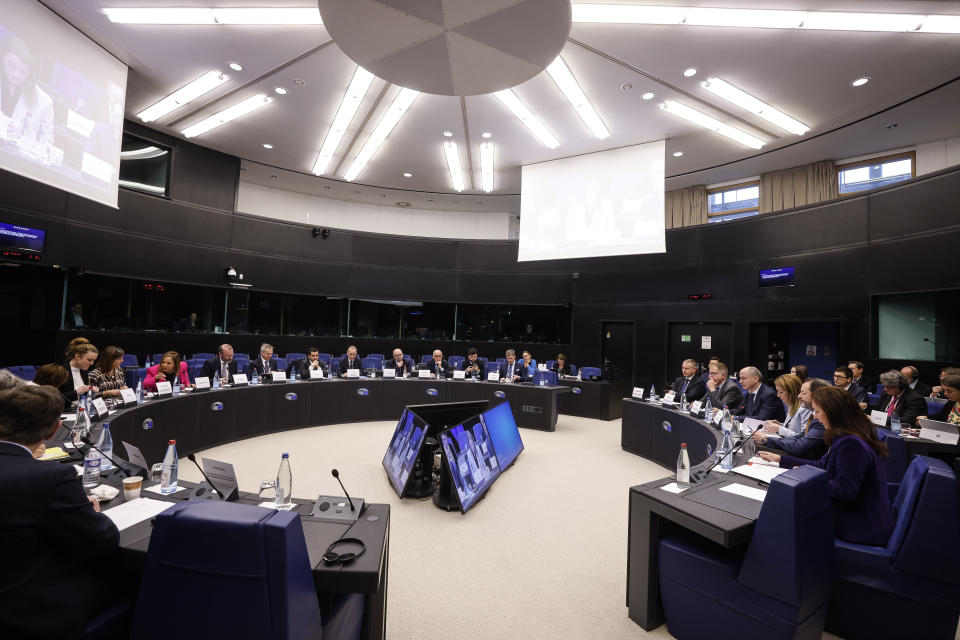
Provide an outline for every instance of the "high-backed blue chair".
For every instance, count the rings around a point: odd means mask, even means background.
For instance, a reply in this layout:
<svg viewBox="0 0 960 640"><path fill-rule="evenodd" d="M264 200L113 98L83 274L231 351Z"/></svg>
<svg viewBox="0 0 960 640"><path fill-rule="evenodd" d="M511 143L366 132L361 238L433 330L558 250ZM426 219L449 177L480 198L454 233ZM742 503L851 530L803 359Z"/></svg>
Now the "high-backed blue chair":
<svg viewBox="0 0 960 640"><path fill-rule="evenodd" d="M318 360L322 362L323 362L329 366L331 359L331 355L329 354L324 354L320 353L319 355L318 353Z"/></svg>
<svg viewBox="0 0 960 640"><path fill-rule="evenodd" d="M868 405L875 405L879 400L881 396L880 394L869 393L867 394L868 398Z"/></svg>
<svg viewBox="0 0 960 640"><path fill-rule="evenodd" d="M583 379L587 379L591 376L597 376L598 378L601 376L601 372L600 368L596 367L582 367L580 371Z"/></svg>
<svg viewBox="0 0 960 640"><path fill-rule="evenodd" d="M321 616L299 514L228 502L194 501L180 503L157 516L153 527L134 617L132 638L136 640L165 640L170 637L172 624L192 637L280 639L288 640L321 636ZM171 618L171 593L180 602L193 604L178 608Z"/></svg>
<svg viewBox="0 0 960 640"><path fill-rule="evenodd" d="M211 353L194 353L192 356L193 359L198 359L206 361L214 358L215 354Z"/></svg>
<svg viewBox="0 0 960 640"><path fill-rule="evenodd" d="M578 367L574 365L570 364L572 365L569 365L570 371L570 375L577 375L578 371Z"/></svg>
<svg viewBox="0 0 960 640"><path fill-rule="evenodd" d="M488 358L478 356L477 360L482 363L483 363L484 368L488 362Z"/></svg>
<svg viewBox="0 0 960 640"><path fill-rule="evenodd" d="M161 353L155 353L157 354L152 354L151 366L158 364L162 360L163 354Z"/></svg>
<svg viewBox="0 0 960 640"><path fill-rule="evenodd" d="M125 353L122 359L122 367L139 367L139 362L138 357L134 354L129 353Z"/></svg>
<svg viewBox="0 0 960 640"><path fill-rule="evenodd" d="M557 360L549 360L547 361L546 362L546 366L548 370L554 368L557 364Z"/></svg>
<svg viewBox="0 0 960 640"><path fill-rule="evenodd" d="M382 368L382 360L368 356L362 359L362 365L363 369L377 369Z"/></svg>
<svg viewBox="0 0 960 640"><path fill-rule="evenodd" d="M917 638L954 640L960 613L960 511L956 475L944 461L916 455L908 467L893 505L896 517L893 532L886 546L872 546L836 541L836 576L826 630L846 638Z"/></svg>
<svg viewBox="0 0 960 640"><path fill-rule="evenodd" d="M22 378L21 372L21 366L11 366L4 368L18 378Z"/></svg>
<svg viewBox="0 0 960 640"><path fill-rule="evenodd" d="M884 463L890 502L895 500L908 466L909 460L907 449L902 437L886 429L877 429L878 438L886 443L888 450L888 456L881 458Z"/></svg>
<svg viewBox="0 0 960 640"><path fill-rule="evenodd" d="M329 372L334 376L340 375L339 369L340 359L331 359L329 362Z"/></svg>
<svg viewBox="0 0 960 640"><path fill-rule="evenodd" d="M558 373L555 371L544 371L538 370L534 372L532 381L535 386L541 385L540 384L543 379L546 386L556 386L558 383Z"/></svg>
<svg viewBox="0 0 960 640"><path fill-rule="evenodd" d="M32 381L36 374L36 367L32 365L22 365L20 368L20 372L19 376L24 380L28 381Z"/></svg>
<svg viewBox="0 0 960 640"><path fill-rule="evenodd" d="M792 640L820 638L826 616L833 573L833 525L827 473L812 466L800 466L772 479L751 540L744 550L729 550L691 533L689 537L664 537L659 544L659 583L669 632L681 640L717 637L759 638Z"/></svg>
<svg viewBox="0 0 960 640"><path fill-rule="evenodd" d="M928 415L934 415L942 409L946 402L946 400L935 398L927 397L925 399L928 411Z"/></svg>
<svg viewBox="0 0 960 640"><path fill-rule="evenodd" d="M290 362L300 360L306 358L306 354L302 353L286 353L285 358L289 366Z"/></svg>
<svg viewBox="0 0 960 640"><path fill-rule="evenodd" d="M420 364L425 364L429 363L432 359L433 358L432 354L428 354L426 355L422 355L420 360Z"/></svg>
<svg viewBox="0 0 960 640"><path fill-rule="evenodd" d="M454 355L448 358L449 365L453 367L459 369L461 365L464 360L464 356Z"/></svg>
<svg viewBox="0 0 960 640"><path fill-rule="evenodd" d="M498 363L494 362L487 362L484 367L484 374L485 372L484 378L492 372L497 372L499 367Z"/></svg>
<svg viewBox="0 0 960 640"><path fill-rule="evenodd" d="M380 361L381 362L383 362L385 358L383 354L368 354L364 357L367 358L374 358Z"/></svg>

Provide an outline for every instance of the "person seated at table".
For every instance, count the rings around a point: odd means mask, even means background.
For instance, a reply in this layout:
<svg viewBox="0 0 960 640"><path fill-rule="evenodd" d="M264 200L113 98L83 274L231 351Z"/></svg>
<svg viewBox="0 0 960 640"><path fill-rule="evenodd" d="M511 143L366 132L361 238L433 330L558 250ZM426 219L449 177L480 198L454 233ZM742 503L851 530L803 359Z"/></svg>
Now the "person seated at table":
<svg viewBox="0 0 960 640"><path fill-rule="evenodd" d="M358 356L358 350L356 346L350 345L347 349L346 355L342 357L339 363L339 376L342 378L346 378L348 369L355 369L362 370L362 364L361 360Z"/></svg>
<svg viewBox="0 0 960 640"><path fill-rule="evenodd" d="M912 365L906 365L899 372L907 379L907 383L910 388L918 393L923 398L929 397L932 392L932 387L928 384L919 379L919 369Z"/></svg>
<svg viewBox="0 0 960 640"><path fill-rule="evenodd" d="M301 379L310 379L312 371L320 371L323 377L327 376L329 371L328 367L324 362L319 360L319 350L315 347L308 347L306 354L306 358L301 359L294 363L295 369Z"/></svg>
<svg viewBox="0 0 960 640"><path fill-rule="evenodd" d="M250 362L248 371L248 375L252 376L255 371L260 378L264 375L273 373L276 368L276 363L272 361L274 351L274 347L266 342L260 345L258 357Z"/></svg>
<svg viewBox="0 0 960 640"><path fill-rule="evenodd" d="M2 369L4 370L0 370L0 392L15 388L22 385L26 384L26 382L8 370Z"/></svg>
<svg viewBox="0 0 960 640"><path fill-rule="evenodd" d="M802 419L798 432L769 420L763 428L754 432L753 438L756 443L797 457L817 460L826 452L826 445L823 439L825 428L813 415L812 394L816 389L829 386L826 381L814 378L810 378L799 386L798 398L800 407L791 422L795 424L797 415ZM780 438L772 437L775 433Z"/></svg>
<svg viewBox="0 0 960 640"><path fill-rule="evenodd" d="M932 398L943 399L948 397L943 390L944 380L947 376L953 376L960 375L960 368L952 367L943 367L940 372L939 379L940 383L932 388L930 396Z"/></svg>
<svg viewBox="0 0 960 640"><path fill-rule="evenodd" d="M561 353L556 356L556 363L553 365L552 370L557 372L560 377L564 376L571 375L571 370L566 358L565 354Z"/></svg>
<svg viewBox="0 0 960 640"><path fill-rule="evenodd" d="M767 420L764 425L764 432L771 434L777 434L783 437L795 437L803 432L808 418L812 413L812 408L804 405L800 398L803 386L803 382L796 376L792 374L783 374L775 379L774 386L777 391L777 396L785 407L786 415L782 421L773 419Z"/></svg>
<svg viewBox="0 0 960 640"><path fill-rule="evenodd" d="M700 377L701 380L704 384L706 386L709 379L709 369L710 365L720 363L721 361L719 357L712 354L707 361L707 364L702 373Z"/></svg>
<svg viewBox="0 0 960 640"><path fill-rule="evenodd" d="M824 440L829 448L824 456L816 461L767 452L758 453L765 460L777 462L781 468L791 468L802 465L814 465L828 472L833 515L835 536L843 541L868 545L885 545L893 531L894 515L889 499L885 467L881 458L888 455L886 444L880 441L873 426L851 394L833 386L818 388L812 395L814 414L825 427Z"/></svg>
<svg viewBox="0 0 960 640"><path fill-rule="evenodd" d="M118 529L108 517L100 514L97 499L86 496L73 465L37 461L33 455L60 427L59 417L63 409L61 395L57 390L45 385L27 385L0 393L0 502L5 506L0 512L0 529L3 540L0 553L0 638L79 638L85 625L92 615L116 600L121 582L110 568L120 566Z"/></svg>
<svg viewBox="0 0 960 640"><path fill-rule="evenodd" d="M443 378L447 377L448 367L447 361L443 360L443 355L441 350L437 349L432 352L432 360L423 366L430 370L430 378Z"/></svg>
<svg viewBox="0 0 960 640"><path fill-rule="evenodd" d="M218 349L215 357L204 362L200 370L198 377L204 377L209 378L212 385L214 376L219 376L221 384L229 383L238 372L238 365L236 360L234 360L234 348L229 344L222 344Z"/></svg>
<svg viewBox="0 0 960 640"><path fill-rule="evenodd" d="M909 387L907 379L902 373L895 370L891 370L879 375L880 382L884 388L884 394L873 404L868 409L885 412L889 417L895 410L899 417L901 424L914 425L920 416L926 416L928 412L925 399L916 391Z"/></svg>
<svg viewBox="0 0 960 640"><path fill-rule="evenodd" d="M718 362L709 364L709 379L706 384L712 407L717 410L727 407L734 411L743 403L743 393L736 383L728 378L728 369L725 363Z"/></svg>
<svg viewBox="0 0 960 640"><path fill-rule="evenodd" d="M852 381L853 377L852 371L847 366L838 366L833 375L833 384L838 387L852 394L860 405L861 409L865 409L868 403L868 395L866 390L862 389Z"/></svg>
<svg viewBox="0 0 960 640"><path fill-rule="evenodd" d="M771 420L783 421L786 414L784 404L780 401L776 392L767 385L762 383L762 374L758 368L748 365L739 371L739 379L745 393L742 405L732 412L735 415L744 418L752 418L764 421Z"/></svg>
<svg viewBox="0 0 960 640"><path fill-rule="evenodd" d="M800 379L801 383L805 381L809 378L808 369L807 365L796 365L791 367L790 373L796 376Z"/></svg>
<svg viewBox="0 0 960 640"><path fill-rule="evenodd" d="M127 388L124 372L122 366L124 351L117 346L108 346L101 352L89 374L88 380L91 385L97 387L103 397L120 397L122 389Z"/></svg>
<svg viewBox="0 0 960 640"><path fill-rule="evenodd" d="M147 368L146 375L142 386L145 390L155 392L157 391L157 383L166 381L172 384L178 379L180 383L181 387L191 387L188 374L188 366L185 361L181 361L178 353L174 351L169 351L164 353L159 364Z"/></svg>
<svg viewBox="0 0 960 640"><path fill-rule="evenodd" d="M499 364L498 369L499 378L501 382L522 382L526 377L526 370L522 363L516 361L516 353L514 349L507 349L505 353L506 361Z"/></svg>
<svg viewBox="0 0 960 640"><path fill-rule="evenodd" d="M533 359L531 353L525 350L521 353L523 365L527 373L526 374L528 378L532 378L538 366L537 361Z"/></svg>
<svg viewBox="0 0 960 640"><path fill-rule="evenodd" d="M478 378L483 379L483 362L478 359L478 352L476 348L472 347L468 349L466 358L462 362L460 367L465 373L465 379Z"/></svg>
<svg viewBox="0 0 960 640"><path fill-rule="evenodd" d="M409 377L412 368L411 365L404 357L403 351L397 347L392 353L392 358L384 363L383 369L391 369L395 371L396 378Z"/></svg>
<svg viewBox="0 0 960 640"><path fill-rule="evenodd" d="M59 389L70 377L70 375L65 368L57 364L49 363L37 368L33 381L33 384L49 386Z"/></svg>
<svg viewBox="0 0 960 640"><path fill-rule="evenodd" d="M682 375L676 379L670 387L675 393L675 400L679 401L684 393L688 402L693 402L701 399L706 393L706 386L697 375L698 363L692 359L687 359L683 361L681 368Z"/></svg>
<svg viewBox="0 0 960 640"><path fill-rule="evenodd" d="M935 413L929 416L931 419L943 422L948 422L960 426L960 369L956 373L948 374L941 379L941 390L948 402Z"/></svg>
<svg viewBox="0 0 960 640"><path fill-rule="evenodd" d="M865 375L864 370L864 364L860 361L849 360L847 364L853 374L852 381L868 393L873 393L877 383L871 378Z"/></svg>
<svg viewBox="0 0 960 640"><path fill-rule="evenodd" d="M89 384L89 371L99 355L98 349L84 338L75 338L67 347L67 361L64 368L69 372L70 376L59 388L67 407L80 396L91 390L96 394L100 389Z"/></svg>

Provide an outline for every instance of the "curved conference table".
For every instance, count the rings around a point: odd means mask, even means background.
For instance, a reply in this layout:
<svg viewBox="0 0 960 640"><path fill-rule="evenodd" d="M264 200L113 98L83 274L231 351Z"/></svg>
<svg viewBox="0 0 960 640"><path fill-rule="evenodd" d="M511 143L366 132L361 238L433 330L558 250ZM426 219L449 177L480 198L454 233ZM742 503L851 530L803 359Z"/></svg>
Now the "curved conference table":
<svg viewBox="0 0 960 640"><path fill-rule="evenodd" d="M622 410L621 445L623 449L674 470L676 465L681 443L686 442L691 465L698 465L711 456L721 442L723 432L714 425L676 408L624 397Z"/></svg>

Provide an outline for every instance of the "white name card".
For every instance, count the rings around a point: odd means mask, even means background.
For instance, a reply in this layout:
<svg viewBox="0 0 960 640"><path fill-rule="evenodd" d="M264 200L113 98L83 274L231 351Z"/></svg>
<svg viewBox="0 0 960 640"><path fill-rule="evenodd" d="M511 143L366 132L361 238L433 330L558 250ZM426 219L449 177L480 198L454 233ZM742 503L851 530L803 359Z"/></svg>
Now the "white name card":
<svg viewBox="0 0 960 640"><path fill-rule="evenodd" d="M135 446L124 441L120 441L126 450L127 454L127 458L130 463L137 465L149 471L151 466L146 461L140 450Z"/></svg>
<svg viewBox="0 0 960 640"><path fill-rule="evenodd" d="M453 371L453 379L458 380L464 380L466 375L466 372L461 370L457 370Z"/></svg>
<svg viewBox="0 0 960 640"><path fill-rule="evenodd" d="M247 374L235 374L232 379L234 385L244 385L248 384Z"/></svg>
<svg viewBox="0 0 960 640"><path fill-rule="evenodd" d="M879 426L885 426L887 423L888 415L886 412L877 410L872 410L870 417L871 422Z"/></svg>
<svg viewBox="0 0 960 640"><path fill-rule="evenodd" d="M487 378L488 381L498 382L499 380L499 373L495 371L488 373Z"/></svg>
<svg viewBox="0 0 960 640"><path fill-rule="evenodd" d="M121 389L121 398L124 404L136 404L137 400L136 392L132 389L128 388Z"/></svg>
<svg viewBox="0 0 960 640"><path fill-rule="evenodd" d="M386 380L386 378L396 378L396 369L391 367L383 369L383 376Z"/></svg>
<svg viewBox="0 0 960 640"><path fill-rule="evenodd" d="M538 367L537 365L538 370L542 371L546 371L547 369L547 365L544 363L538 363Z"/></svg>
<svg viewBox="0 0 960 640"><path fill-rule="evenodd" d="M285 381L286 379L286 371L275 371L271 374L272 376L272 382Z"/></svg>
<svg viewBox="0 0 960 640"><path fill-rule="evenodd" d="M318 368L314 369L310 368L309 375L311 379L322 379L324 376L323 370Z"/></svg>
<svg viewBox="0 0 960 640"><path fill-rule="evenodd" d="M697 413L701 410L702 406L702 404L700 400L698 400L693 402L690 406L690 412L693 413Z"/></svg>
<svg viewBox="0 0 960 640"><path fill-rule="evenodd" d="M632 396L630 397L637 399L643 399L644 389L640 387L634 387L632 392Z"/></svg>
<svg viewBox="0 0 960 640"><path fill-rule="evenodd" d="M107 406L102 398L97 398L93 400L93 405L96 411L96 414L101 417L106 416L108 412Z"/></svg>
<svg viewBox="0 0 960 640"><path fill-rule="evenodd" d="M670 391L663 396L662 402L667 403L673 403L676 396L676 394L674 391Z"/></svg>
<svg viewBox="0 0 960 640"><path fill-rule="evenodd" d="M360 370L358 369L348 369L346 373L347 373L347 377L348 379L353 378L357 378L357 380L360 376Z"/></svg>
<svg viewBox="0 0 960 640"><path fill-rule="evenodd" d="M713 420L713 421L717 426L721 425L723 414L721 411L717 410L714 415Z"/></svg>
<svg viewBox="0 0 960 640"><path fill-rule="evenodd" d="M425 369L422 369L418 370L418 377L421 378L429 378L431 373L429 370Z"/></svg>
<svg viewBox="0 0 960 640"><path fill-rule="evenodd" d="M196 378L195 378L194 382L197 389L206 389L210 388L210 378L201 376Z"/></svg>
<svg viewBox="0 0 960 640"><path fill-rule="evenodd" d="M172 387L171 382L167 381L156 382L157 392L160 395L167 395L172 394Z"/></svg>

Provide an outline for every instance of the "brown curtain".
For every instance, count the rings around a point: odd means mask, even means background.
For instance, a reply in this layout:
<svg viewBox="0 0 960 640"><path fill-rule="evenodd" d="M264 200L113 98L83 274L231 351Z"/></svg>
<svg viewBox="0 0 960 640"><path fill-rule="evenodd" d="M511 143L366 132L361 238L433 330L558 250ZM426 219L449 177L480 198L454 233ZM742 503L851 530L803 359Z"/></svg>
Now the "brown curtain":
<svg viewBox="0 0 960 640"><path fill-rule="evenodd" d="M762 174L760 178L760 196L759 213L763 214L805 205L813 204L838 197L838 185L834 161L826 160L803 166Z"/></svg>
<svg viewBox="0 0 960 640"><path fill-rule="evenodd" d="M697 185L665 193L665 225L667 229L704 224L708 221L708 209L706 187L702 185Z"/></svg>

